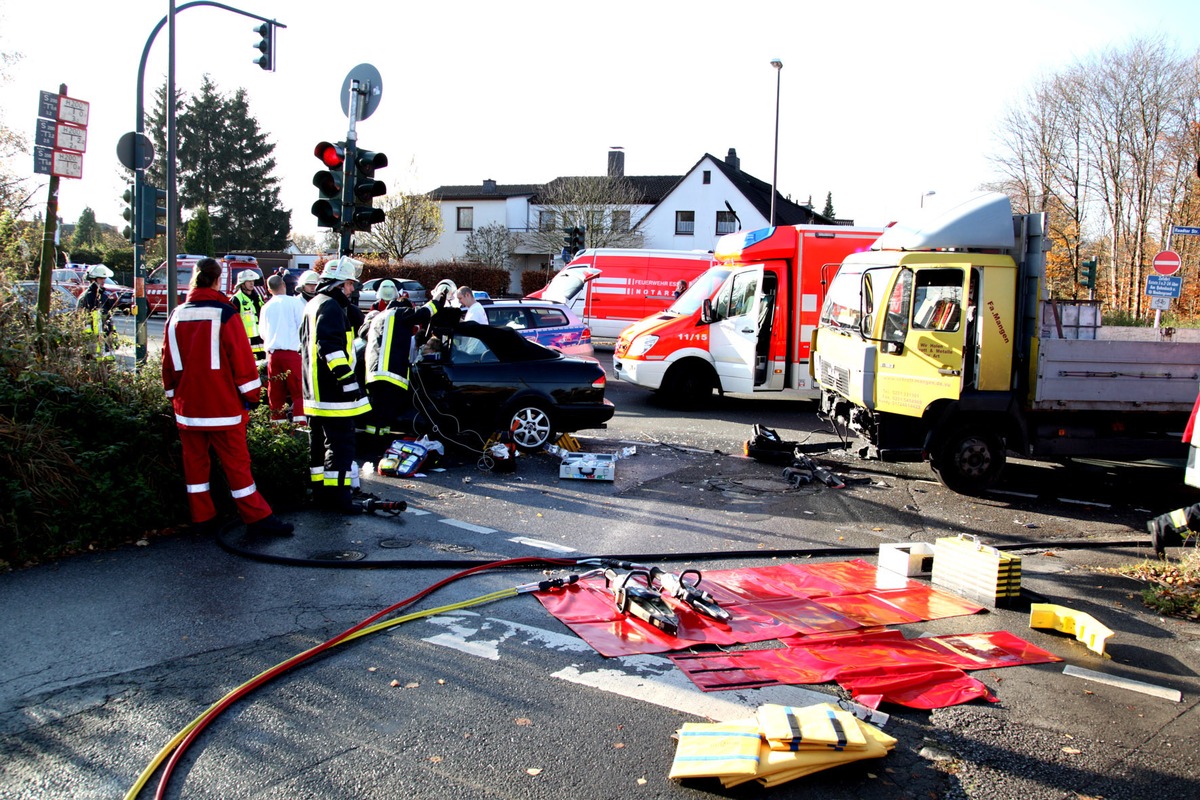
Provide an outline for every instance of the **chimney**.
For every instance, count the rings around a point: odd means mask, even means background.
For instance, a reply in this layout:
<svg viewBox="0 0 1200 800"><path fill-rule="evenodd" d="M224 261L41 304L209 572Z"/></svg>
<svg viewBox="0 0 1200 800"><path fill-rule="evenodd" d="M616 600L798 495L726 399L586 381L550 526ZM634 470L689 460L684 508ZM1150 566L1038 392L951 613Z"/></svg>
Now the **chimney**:
<svg viewBox="0 0 1200 800"><path fill-rule="evenodd" d="M492 179L484 179L483 184L483 192L486 194L495 194L497 189L496 182Z"/></svg>
<svg viewBox="0 0 1200 800"><path fill-rule="evenodd" d="M728 152L724 162L736 170L740 170L740 160L736 153L736 149L731 147Z"/></svg>
<svg viewBox="0 0 1200 800"><path fill-rule="evenodd" d="M612 147L608 153L608 177L613 178L620 178L624 177L624 155L622 147Z"/></svg>

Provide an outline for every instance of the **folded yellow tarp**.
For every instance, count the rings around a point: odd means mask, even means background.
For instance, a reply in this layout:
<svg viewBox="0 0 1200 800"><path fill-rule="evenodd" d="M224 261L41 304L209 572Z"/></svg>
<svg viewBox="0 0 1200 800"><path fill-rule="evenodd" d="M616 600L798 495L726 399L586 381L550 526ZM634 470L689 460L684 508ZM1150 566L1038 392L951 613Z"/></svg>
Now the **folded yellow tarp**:
<svg viewBox="0 0 1200 800"><path fill-rule="evenodd" d="M685 723L678 733L678 745L669 778L734 776L741 775L752 777L757 773L761 739L756 722L752 719L738 722L718 723Z"/></svg>
<svg viewBox="0 0 1200 800"><path fill-rule="evenodd" d="M773 750L831 749L836 750L860 750L866 747L866 739L854 715L832 704L822 704L800 708L774 704L764 704L758 708L756 715L759 731Z"/></svg>
<svg viewBox="0 0 1200 800"><path fill-rule="evenodd" d="M866 748L859 750L814 750L788 751L772 750L764 743L760 752L759 771L753 777L721 777L722 783L727 788L755 779L764 786L769 787L850 762L873 758L881 758L894 748L897 740L868 723L854 719L867 740Z"/></svg>

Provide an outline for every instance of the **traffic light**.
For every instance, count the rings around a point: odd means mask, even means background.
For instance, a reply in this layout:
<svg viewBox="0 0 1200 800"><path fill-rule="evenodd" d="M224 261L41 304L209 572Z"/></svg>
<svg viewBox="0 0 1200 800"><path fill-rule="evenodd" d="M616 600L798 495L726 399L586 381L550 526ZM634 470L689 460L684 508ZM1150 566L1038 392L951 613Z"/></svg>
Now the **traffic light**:
<svg viewBox="0 0 1200 800"><path fill-rule="evenodd" d="M387 156L382 153L363 150L357 150L354 159L355 164L353 194L353 207L351 223L353 230L365 232L369 231L372 225L384 222L386 215L382 209L373 208L373 198L387 194L386 186L383 181L375 180L375 171L388 165Z"/></svg>
<svg viewBox="0 0 1200 800"><path fill-rule="evenodd" d="M122 232L123 238L130 242L135 242L133 226L135 217L135 200L134 185L129 185L121 196L126 205L122 213L122 217L129 223L124 228Z"/></svg>
<svg viewBox="0 0 1200 800"><path fill-rule="evenodd" d="M265 22L254 29L262 37L255 47L263 54L258 58L253 62L258 64L262 70L274 71L274 52L273 39L275 26L271 23Z"/></svg>
<svg viewBox="0 0 1200 800"><path fill-rule="evenodd" d="M570 246L573 254L577 254L581 251L585 249L585 240L586 228L581 226L572 229L571 245Z"/></svg>
<svg viewBox="0 0 1200 800"><path fill-rule="evenodd" d="M572 257L574 254L573 248L575 241L575 233L578 228L572 227L566 227L563 229L565 234L564 239L564 248Z"/></svg>
<svg viewBox="0 0 1200 800"><path fill-rule="evenodd" d="M166 233L165 221L166 215L166 192L144 183L137 195L138 211L136 218L136 223L139 240L148 241Z"/></svg>
<svg viewBox="0 0 1200 800"><path fill-rule="evenodd" d="M342 210L342 189L344 181L345 153L344 143L333 143L322 141L314 148L314 155L328 168L318 171L313 178L313 185L318 188L320 197L312 206L312 212L317 218L318 226L329 228L336 232L341 230Z"/></svg>
<svg viewBox="0 0 1200 800"><path fill-rule="evenodd" d="M1096 277L1097 263L1096 259L1091 259L1081 261L1081 283L1085 288L1094 289L1096 284Z"/></svg>

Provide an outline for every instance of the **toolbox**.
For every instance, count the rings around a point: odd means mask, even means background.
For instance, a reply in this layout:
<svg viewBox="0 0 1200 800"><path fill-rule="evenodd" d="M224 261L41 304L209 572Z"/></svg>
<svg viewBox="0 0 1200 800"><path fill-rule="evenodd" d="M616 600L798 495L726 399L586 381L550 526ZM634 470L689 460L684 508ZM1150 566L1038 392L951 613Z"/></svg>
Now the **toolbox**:
<svg viewBox="0 0 1200 800"><path fill-rule="evenodd" d="M617 456L608 454L601 454L574 452L564 453L560 465L560 478L590 480L613 481Z"/></svg>

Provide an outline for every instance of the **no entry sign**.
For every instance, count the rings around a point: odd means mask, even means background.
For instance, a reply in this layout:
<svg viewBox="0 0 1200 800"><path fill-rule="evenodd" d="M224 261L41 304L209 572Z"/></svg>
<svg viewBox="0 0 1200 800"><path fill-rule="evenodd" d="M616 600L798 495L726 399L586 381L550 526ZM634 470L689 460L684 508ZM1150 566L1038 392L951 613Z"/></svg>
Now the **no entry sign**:
<svg viewBox="0 0 1200 800"><path fill-rule="evenodd" d="M1165 275L1173 275L1181 268L1181 258L1177 252L1170 250L1166 250L1158 253L1153 260L1153 268L1158 274Z"/></svg>

